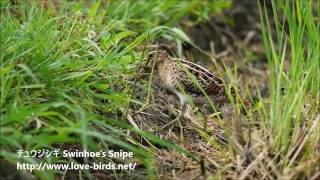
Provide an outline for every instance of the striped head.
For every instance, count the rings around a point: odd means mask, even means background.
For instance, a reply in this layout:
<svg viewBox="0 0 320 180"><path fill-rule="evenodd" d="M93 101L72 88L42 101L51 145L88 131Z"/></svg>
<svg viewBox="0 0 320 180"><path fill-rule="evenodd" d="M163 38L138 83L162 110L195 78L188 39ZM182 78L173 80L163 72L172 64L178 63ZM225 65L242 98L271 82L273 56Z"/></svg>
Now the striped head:
<svg viewBox="0 0 320 180"><path fill-rule="evenodd" d="M155 60L157 65L160 62L166 61L170 61L171 57L163 50L154 50L156 51L152 51L148 53L147 59L148 63L151 59L151 61Z"/></svg>

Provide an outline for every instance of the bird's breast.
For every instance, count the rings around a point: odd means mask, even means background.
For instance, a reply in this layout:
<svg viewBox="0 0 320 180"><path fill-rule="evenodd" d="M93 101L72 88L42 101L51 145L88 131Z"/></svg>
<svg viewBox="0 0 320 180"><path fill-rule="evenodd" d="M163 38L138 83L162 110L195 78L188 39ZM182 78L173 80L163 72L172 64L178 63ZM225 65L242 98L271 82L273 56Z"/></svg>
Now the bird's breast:
<svg viewBox="0 0 320 180"><path fill-rule="evenodd" d="M170 66L164 63L159 63L157 67L158 72L160 79L162 83L165 87L166 88L172 91L175 89L174 86L173 79L175 78L173 78Z"/></svg>

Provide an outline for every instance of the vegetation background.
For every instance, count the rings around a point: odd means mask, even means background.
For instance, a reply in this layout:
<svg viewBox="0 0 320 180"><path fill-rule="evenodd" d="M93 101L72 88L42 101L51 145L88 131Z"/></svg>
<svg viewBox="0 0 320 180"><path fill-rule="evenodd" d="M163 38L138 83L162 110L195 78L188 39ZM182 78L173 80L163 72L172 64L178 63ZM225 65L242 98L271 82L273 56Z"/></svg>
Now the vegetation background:
<svg viewBox="0 0 320 180"><path fill-rule="evenodd" d="M0 32L1 71L0 168L1 176L6 179L174 179L320 179L320 52L320 1L257 1L199 0L181 1L177 0L71 1L13 1L5 0L0 2L1 13ZM157 43L170 49L177 57L185 57L210 69L226 80L228 86L240 87L253 105L245 106L239 99L230 97L232 102L226 107L223 118L213 114L213 121L223 120L222 128L226 133L228 144L223 146L214 134L186 120L182 126L174 125L169 129L159 128L174 118L178 107L174 96L164 91L155 83L157 77L152 68L146 65L146 53ZM137 168L133 171L16 171L16 162L39 164L40 162L55 163L75 163L110 162L119 163L138 162ZM50 149L88 150L92 151L123 150L134 152L134 159L91 158L33 157L17 157L17 150Z"/></svg>

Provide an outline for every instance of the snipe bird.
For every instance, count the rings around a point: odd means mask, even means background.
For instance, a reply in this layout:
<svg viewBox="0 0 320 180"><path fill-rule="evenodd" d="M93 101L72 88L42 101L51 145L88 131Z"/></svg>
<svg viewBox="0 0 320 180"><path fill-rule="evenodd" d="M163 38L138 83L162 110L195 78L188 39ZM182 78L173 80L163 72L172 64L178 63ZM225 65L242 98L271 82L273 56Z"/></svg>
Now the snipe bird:
<svg viewBox="0 0 320 180"><path fill-rule="evenodd" d="M165 88L174 93L179 97L181 106L181 110L179 114L177 119L180 119L180 116L183 115L187 104L194 103L201 103L208 102L208 98L216 103L227 100L227 98L225 90L222 79L218 77L207 69L201 66L186 60L172 57L162 50L158 50L148 53L148 60L155 61L155 65L162 84Z"/></svg>

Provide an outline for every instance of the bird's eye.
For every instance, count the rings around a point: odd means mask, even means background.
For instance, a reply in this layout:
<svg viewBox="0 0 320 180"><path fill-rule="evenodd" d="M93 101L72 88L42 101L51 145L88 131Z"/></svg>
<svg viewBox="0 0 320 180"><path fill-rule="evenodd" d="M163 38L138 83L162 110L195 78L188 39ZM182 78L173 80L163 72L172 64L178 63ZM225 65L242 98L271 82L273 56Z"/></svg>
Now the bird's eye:
<svg viewBox="0 0 320 180"><path fill-rule="evenodd" d="M154 58L155 54L154 52L150 52L147 57L148 60L150 60Z"/></svg>

